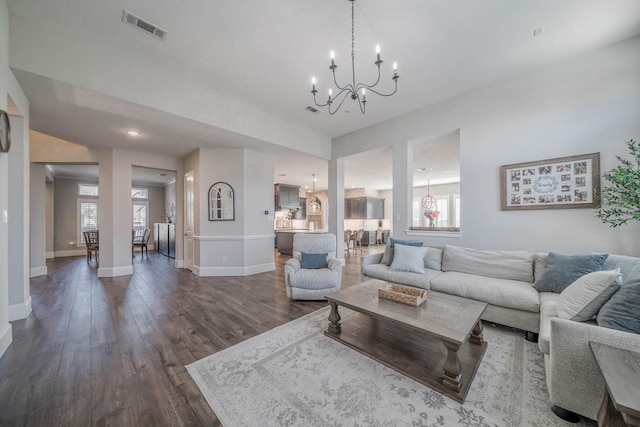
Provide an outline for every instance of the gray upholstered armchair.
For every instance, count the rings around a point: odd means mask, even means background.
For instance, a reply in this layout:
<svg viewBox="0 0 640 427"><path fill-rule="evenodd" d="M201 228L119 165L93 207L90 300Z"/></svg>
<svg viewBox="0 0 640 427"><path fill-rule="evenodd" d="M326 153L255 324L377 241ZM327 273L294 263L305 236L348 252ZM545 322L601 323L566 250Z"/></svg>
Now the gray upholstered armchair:
<svg viewBox="0 0 640 427"><path fill-rule="evenodd" d="M287 261L284 268L286 293L288 297L294 299L319 300L331 293L336 292L341 289L342 269L342 262L336 258L336 235L328 233L299 233L294 235L293 246L293 258ZM302 268L302 265L315 268Z"/></svg>

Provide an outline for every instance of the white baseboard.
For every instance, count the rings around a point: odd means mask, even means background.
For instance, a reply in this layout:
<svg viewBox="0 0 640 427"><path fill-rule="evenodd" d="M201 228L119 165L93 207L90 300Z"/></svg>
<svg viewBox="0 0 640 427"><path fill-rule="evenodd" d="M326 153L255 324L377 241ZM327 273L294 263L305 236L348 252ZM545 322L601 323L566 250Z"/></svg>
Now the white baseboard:
<svg viewBox="0 0 640 427"><path fill-rule="evenodd" d="M12 342L12 325L9 323L5 324L0 331L0 358Z"/></svg>
<svg viewBox="0 0 640 427"><path fill-rule="evenodd" d="M36 277L40 276L47 275L48 271L47 266L40 266L38 267L31 267L30 270L30 277Z"/></svg>
<svg viewBox="0 0 640 427"><path fill-rule="evenodd" d="M272 263L264 263L266 264L248 266L244 268L245 272L244 276L249 275L257 274L265 272L274 271L275 269L275 262L270 262Z"/></svg>
<svg viewBox="0 0 640 427"><path fill-rule="evenodd" d="M97 273L98 277L114 277L128 275L133 275L133 266L129 266L117 267L113 268L99 267Z"/></svg>
<svg viewBox="0 0 640 427"><path fill-rule="evenodd" d="M13 321L17 320L26 319L32 311L31 304L32 299L30 295L23 303L8 306L8 313L9 321Z"/></svg>
<svg viewBox="0 0 640 427"><path fill-rule="evenodd" d="M184 268L185 263L184 260L174 260L174 267L177 268Z"/></svg>
<svg viewBox="0 0 640 427"><path fill-rule="evenodd" d="M275 270L275 263L267 263L258 265L239 267L206 267L194 266L193 273L201 277L216 276L246 276Z"/></svg>
<svg viewBox="0 0 640 427"><path fill-rule="evenodd" d="M75 249L71 250L55 251L54 256L55 257L56 257L79 256L84 255L87 253L85 249Z"/></svg>
<svg viewBox="0 0 640 427"><path fill-rule="evenodd" d="M55 258L55 252L46 252L45 255L46 259L50 259Z"/></svg>

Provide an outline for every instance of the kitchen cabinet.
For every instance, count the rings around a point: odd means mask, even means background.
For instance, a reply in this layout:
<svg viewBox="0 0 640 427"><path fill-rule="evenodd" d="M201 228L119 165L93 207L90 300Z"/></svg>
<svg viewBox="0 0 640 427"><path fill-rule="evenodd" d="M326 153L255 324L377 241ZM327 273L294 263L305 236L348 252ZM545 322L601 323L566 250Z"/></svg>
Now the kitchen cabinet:
<svg viewBox="0 0 640 427"><path fill-rule="evenodd" d="M284 184L275 184L274 188L275 198L275 210L278 211L287 208L291 209L300 208L299 186L295 186Z"/></svg>
<svg viewBox="0 0 640 427"><path fill-rule="evenodd" d="M349 198L345 199L345 219L384 219L384 199L371 197L357 197L355 198Z"/></svg>
<svg viewBox="0 0 640 427"><path fill-rule="evenodd" d="M175 259L175 224L171 223L154 223L154 243L156 251L164 255Z"/></svg>
<svg viewBox="0 0 640 427"><path fill-rule="evenodd" d="M361 240L361 246L372 246L376 245L376 230L365 230L363 236ZM385 244L391 230L382 230L382 244Z"/></svg>

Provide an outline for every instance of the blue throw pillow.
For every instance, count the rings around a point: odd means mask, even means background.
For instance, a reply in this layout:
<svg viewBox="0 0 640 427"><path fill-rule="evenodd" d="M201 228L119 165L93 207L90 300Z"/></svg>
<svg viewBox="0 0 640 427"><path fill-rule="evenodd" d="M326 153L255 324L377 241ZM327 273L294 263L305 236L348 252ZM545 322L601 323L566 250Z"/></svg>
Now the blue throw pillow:
<svg viewBox="0 0 640 427"><path fill-rule="evenodd" d="M600 309L596 318L597 324L603 327L639 334L640 334L640 279L635 280L624 284Z"/></svg>
<svg viewBox="0 0 640 427"><path fill-rule="evenodd" d="M302 258L301 263L301 268L306 269L320 269L328 267L328 260L327 262L328 253L314 254L316 253L306 253L302 252L301 254Z"/></svg>
<svg viewBox="0 0 640 427"><path fill-rule="evenodd" d="M419 240L404 240L400 239L390 238L386 245L385 250L383 257L381 261L382 264L390 265L392 263L394 256L394 247L395 243L409 246L423 247L423 242Z"/></svg>
<svg viewBox="0 0 640 427"><path fill-rule="evenodd" d="M545 268L540 277L533 287L540 292L549 292L560 293L577 279L589 273L601 270L602 266L608 257L608 254L595 254L573 255L571 256L550 252L546 259Z"/></svg>

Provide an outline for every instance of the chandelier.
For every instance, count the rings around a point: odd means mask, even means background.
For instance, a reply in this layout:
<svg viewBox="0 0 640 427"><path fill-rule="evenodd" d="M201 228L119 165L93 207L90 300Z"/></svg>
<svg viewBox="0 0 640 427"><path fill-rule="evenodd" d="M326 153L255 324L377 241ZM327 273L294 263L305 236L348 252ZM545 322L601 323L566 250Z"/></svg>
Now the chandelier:
<svg viewBox="0 0 640 427"><path fill-rule="evenodd" d="M390 96L396 93L397 89L397 81L399 77L397 73L397 64L393 62L393 78L395 87L392 93L382 93L373 89L379 83L381 75L380 67L383 62L380 57L380 47L376 44L376 51L377 59L374 64L377 66L378 74L376 81L372 84L356 83L355 62L355 29L354 6L355 0L347 0L351 2L351 27L352 25L351 37L352 82L342 86L337 82L336 75L336 70L335 55L333 51L330 52L331 62L330 68L332 72L334 83L338 90L334 98L332 95L332 89L329 89L327 102L323 104L318 103L316 97L317 91L315 86L316 80L312 77L312 92L314 99L314 103L320 107L328 107L328 112L332 115L338 111L347 97L351 97L352 100L357 101L360 109L363 114L365 113L367 99L366 98L366 89L380 96ZM332 111L332 105L337 103L337 105Z"/></svg>
<svg viewBox="0 0 640 427"><path fill-rule="evenodd" d="M313 195L311 200L309 204L309 213L314 214L319 214L321 210L321 206L316 196L315 191L315 180L316 182L315 174L312 174L313 180Z"/></svg>

